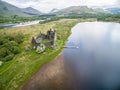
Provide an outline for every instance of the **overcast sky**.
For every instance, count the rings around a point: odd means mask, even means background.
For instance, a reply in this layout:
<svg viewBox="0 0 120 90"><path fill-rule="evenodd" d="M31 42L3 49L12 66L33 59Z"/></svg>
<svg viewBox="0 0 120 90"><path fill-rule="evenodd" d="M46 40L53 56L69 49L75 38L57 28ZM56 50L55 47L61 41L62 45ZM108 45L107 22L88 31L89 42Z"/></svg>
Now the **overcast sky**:
<svg viewBox="0 0 120 90"><path fill-rule="evenodd" d="M22 8L27 7L32 7L38 10L43 12L47 12L53 9L54 8L60 9L71 6L85 5L90 6L120 6L120 0L3 0L1 1L5 1L17 6Z"/></svg>

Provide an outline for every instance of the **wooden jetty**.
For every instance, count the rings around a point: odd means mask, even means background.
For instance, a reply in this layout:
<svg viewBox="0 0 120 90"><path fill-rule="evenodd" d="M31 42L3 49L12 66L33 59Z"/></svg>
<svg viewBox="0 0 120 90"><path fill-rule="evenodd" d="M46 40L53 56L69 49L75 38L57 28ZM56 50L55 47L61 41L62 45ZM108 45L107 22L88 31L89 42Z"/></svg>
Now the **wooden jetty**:
<svg viewBox="0 0 120 90"><path fill-rule="evenodd" d="M76 49L80 47L76 46L63 46L63 48L76 48Z"/></svg>

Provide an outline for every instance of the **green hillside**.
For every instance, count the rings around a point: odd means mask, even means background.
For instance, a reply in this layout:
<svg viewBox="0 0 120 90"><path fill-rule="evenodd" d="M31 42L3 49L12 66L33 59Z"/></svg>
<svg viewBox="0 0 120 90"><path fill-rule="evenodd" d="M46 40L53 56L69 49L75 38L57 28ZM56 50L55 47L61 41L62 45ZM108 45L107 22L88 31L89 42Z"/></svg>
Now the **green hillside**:
<svg viewBox="0 0 120 90"><path fill-rule="evenodd" d="M60 10L54 13L59 16L75 16L79 15L77 16L82 15L96 15L105 14L109 14L111 13L106 10L100 9L95 9L89 8L86 6L73 6L71 7L70 7Z"/></svg>
<svg viewBox="0 0 120 90"><path fill-rule="evenodd" d="M0 16L3 17L16 16L14 15L25 17L29 17L30 15L23 13L19 8L5 2L1 1L0 2Z"/></svg>

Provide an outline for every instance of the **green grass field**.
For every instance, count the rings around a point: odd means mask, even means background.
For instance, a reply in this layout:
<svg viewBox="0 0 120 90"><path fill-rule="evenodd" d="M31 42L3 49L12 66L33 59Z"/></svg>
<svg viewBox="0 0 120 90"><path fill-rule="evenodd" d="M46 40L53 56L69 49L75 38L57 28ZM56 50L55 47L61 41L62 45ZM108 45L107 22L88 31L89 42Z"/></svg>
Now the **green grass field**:
<svg viewBox="0 0 120 90"><path fill-rule="evenodd" d="M14 34L19 32L24 34L25 38L24 37L24 42L22 43L20 47L22 48L22 52L14 57L14 59L8 62L5 62L0 68L0 90L20 90L23 85L25 82L27 80L39 69L41 65L52 60L61 52L62 48L66 41L66 40L70 34L70 31L73 26L80 21L86 21L86 20L76 19L61 19L61 20L49 22L47 23L34 25L21 27L12 28L8 28L0 29L0 34L2 31L2 33L4 32L9 34L10 33ZM57 37L58 37L56 42L57 46L57 48L56 50L49 48L46 49L45 52L41 53L42 54L37 54L34 50L32 51L26 51L25 48L26 46L30 45L30 41L32 36L34 36L38 35L40 31L44 33L46 33L46 31L50 29L51 28L55 29L57 33ZM87 21L91 21L91 19L86 19L88 20Z"/></svg>

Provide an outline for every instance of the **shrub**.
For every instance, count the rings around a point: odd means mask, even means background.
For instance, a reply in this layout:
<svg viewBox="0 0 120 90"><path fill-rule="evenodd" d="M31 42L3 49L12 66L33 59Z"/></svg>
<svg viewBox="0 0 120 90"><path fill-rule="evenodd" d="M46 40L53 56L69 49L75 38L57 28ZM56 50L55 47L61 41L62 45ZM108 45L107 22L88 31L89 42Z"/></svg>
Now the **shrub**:
<svg viewBox="0 0 120 90"><path fill-rule="evenodd" d="M24 39L23 34L19 33L18 34L14 36L14 41L18 43L19 44L23 42L23 37Z"/></svg>
<svg viewBox="0 0 120 90"><path fill-rule="evenodd" d="M4 34L0 34L0 61L7 61L12 60L15 55L21 52L21 50L19 46L19 44L23 42L23 35L21 33L12 35L13 34L8 34L2 33Z"/></svg>
<svg viewBox="0 0 120 90"><path fill-rule="evenodd" d="M13 52L15 54L17 54L21 52L20 48L16 46L14 46L13 49L12 53Z"/></svg>
<svg viewBox="0 0 120 90"><path fill-rule="evenodd" d="M5 61L9 61L13 59L14 58L14 54L9 54L9 55L5 57Z"/></svg>
<svg viewBox="0 0 120 90"><path fill-rule="evenodd" d="M0 58L3 58L7 55L6 51L7 53L7 48L4 47L0 49Z"/></svg>
<svg viewBox="0 0 120 90"><path fill-rule="evenodd" d="M8 42L9 40L4 38L0 38L0 45L2 45Z"/></svg>
<svg viewBox="0 0 120 90"><path fill-rule="evenodd" d="M6 47L19 46L17 45L19 44L14 41L10 41L6 43L3 45Z"/></svg>

